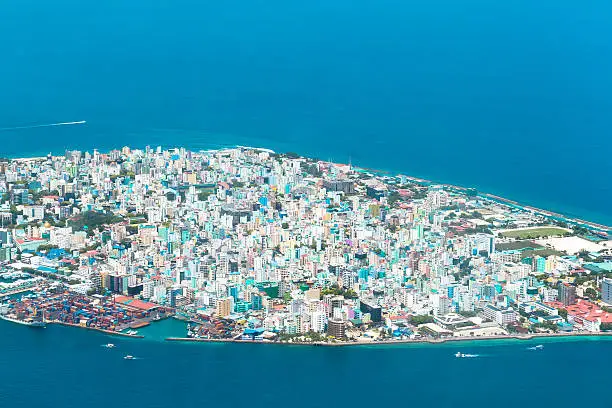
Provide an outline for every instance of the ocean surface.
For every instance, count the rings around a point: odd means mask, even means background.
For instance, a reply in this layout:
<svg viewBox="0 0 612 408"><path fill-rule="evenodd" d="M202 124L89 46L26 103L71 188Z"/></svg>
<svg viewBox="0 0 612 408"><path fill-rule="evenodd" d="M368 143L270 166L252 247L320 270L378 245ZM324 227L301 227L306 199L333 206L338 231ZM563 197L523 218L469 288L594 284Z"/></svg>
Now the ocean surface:
<svg viewBox="0 0 612 408"><path fill-rule="evenodd" d="M15 156L61 153L66 149L107 149L130 145L184 146L197 149L246 144L299 153L473 187L530 204L612 225L609 203L612 198L612 97L612 26L610 1L528 0L499 1L481 0L221 0L108 0L97 2L77 0L23 0L2 2L0 16L0 128L86 120L88 124L0 131L0 155Z"/></svg>
<svg viewBox="0 0 612 408"><path fill-rule="evenodd" d="M610 408L612 400L606 391L610 381L606 373L612 363L612 340L601 338L526 341L486 341L436 345L403 345L336 348L247 344L197 344L164 342L160 336L185 335L181 322L165 321L141 331L145 339L126 339L81 329L57 326L37 330L0 320L0 406L15 408L48 407L76 408L129 407L271 407L284 406L311 408L338 406L356 408L379 406L492 407L566 407L579 406ZM478 355L473 358L454 358L456 351ZM538 344L545 345L542 351L531 351L526 348ZM116 349L107 349L101 346L109 342L117 344ZM125 354L136 356L136 360L123 360Z"/></svg>

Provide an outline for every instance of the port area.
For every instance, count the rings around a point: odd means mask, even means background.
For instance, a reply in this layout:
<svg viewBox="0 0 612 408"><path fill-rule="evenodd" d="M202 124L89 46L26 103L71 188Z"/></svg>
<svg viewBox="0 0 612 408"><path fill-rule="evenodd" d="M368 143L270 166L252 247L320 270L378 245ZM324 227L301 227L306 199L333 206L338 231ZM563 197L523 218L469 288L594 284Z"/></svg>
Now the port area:
<svg viewBox="0 0 612 408"><path fill-rule="evenodd" d="M66 291L59 286L43 284L35 287L30 287L27 294L20 296L4 296L2 305L0 305L0 314L6 320L27 325L57 324L96 330L109 334L116 334L133 337L141 337L136 330L147 326L152 322L161 320L174 316L175 312L172 308L163 307L156 304L135 299L131 297L113 295L109 296L95 295L89 296Z"/></svg>
<svg viewBox="0 0 612 408"><path fill-rule="evenodd" d="M43 278L34 276L28 273L22 272L2 272L0 275L0 302L30 291L44 281Z"/></svg>

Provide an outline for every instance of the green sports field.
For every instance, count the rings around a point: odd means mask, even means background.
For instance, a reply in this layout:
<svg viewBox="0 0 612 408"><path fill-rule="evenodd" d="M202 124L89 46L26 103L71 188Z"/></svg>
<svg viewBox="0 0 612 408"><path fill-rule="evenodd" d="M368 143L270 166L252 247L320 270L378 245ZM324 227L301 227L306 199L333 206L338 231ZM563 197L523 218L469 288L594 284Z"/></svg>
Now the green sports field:
<svg viewBox="0 0 612 408"><path fill-rule="evenodd" d="M552 236L562 236L569 232L564 229L555 227L540 227L542 228L522 229L512 230L501 233L504 237L512 238L527 239L533 239Z"/></svg>

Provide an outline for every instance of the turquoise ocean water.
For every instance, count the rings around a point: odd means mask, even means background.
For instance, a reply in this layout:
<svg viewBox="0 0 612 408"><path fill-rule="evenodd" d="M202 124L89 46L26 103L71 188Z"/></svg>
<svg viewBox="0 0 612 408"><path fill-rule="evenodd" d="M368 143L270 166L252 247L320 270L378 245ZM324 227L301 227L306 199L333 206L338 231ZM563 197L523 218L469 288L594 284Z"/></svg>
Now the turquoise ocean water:
<svg viewBox="0 0 612 408"><path fill-rule="evenodd" d="M183 407L206 406L237 407L247 406L256 408L288 405L298 408L328 407L331 403L344 407L400 406L469 407L564 407L581 406L609 408L612 403L607 391L609 379L606 373L612 361L612 341L600 338L532 341L487 341L437 345L402 345L335 348L246 344L193 344L164 342L160 337L184 334L181 323L169 321L141 330L146 339L126 339L74 328L55 326L37 330L0 320L0 407L44 407L80 408L125 407ZM458 351L480 355L476 358L458 359L453 356ZM543 351L528 351L527 347L543 343ZM108 350L101 345L114 342L118 348ZM134 355L138 360L127 361L122 358L126 354Z"/></svg>
<svg viewBox="0 0 612 408"><path fill-rule="evenodd" d="M7 156L58 153L66 148L107 149L126 145L181 145L198 149L240 144L262 146L372 167L403 172L416 176L475 187L528 203L611 225L612 125L612 46L611 3L607 1L531 0L500 1L478 0L315 0L304 2L282 0L109 0L98 2L78 0L24 0L2 2L0 15L0 128L85 120L88 125L0 131L0 154Z"/></svg>
<svg viewBox="0 0 612 408"><path fill-rule="evenodd" d="M611 3L607 1L373 0L222 0L109 0L94 2L79 0L20 0L0 3L0 128L85 120L86 125L0 131L0 156L38 155L70 149L108 149L123 146L165 145L201 149L237 145L252 145L299 153L474 187L541 207L611 224L612 172L612 46ZM347 348L315 348L220 344L174 344L160 340L182 328L159 326L143 329L146 340L120 339L82 330L53 326L39 331L0 321L0 407L101 407L286 406L314 408L340 404L344 407L401 406L479 407L612 406L607 389L612 352L610 340L554 341L537 353L528 352L526 343L491 342L456 345ZM482 354L476 359L454 359L454 352ZM119 345L114 351L100 347L110 341ZM141 359L124 362L127 352Z"/></svg>

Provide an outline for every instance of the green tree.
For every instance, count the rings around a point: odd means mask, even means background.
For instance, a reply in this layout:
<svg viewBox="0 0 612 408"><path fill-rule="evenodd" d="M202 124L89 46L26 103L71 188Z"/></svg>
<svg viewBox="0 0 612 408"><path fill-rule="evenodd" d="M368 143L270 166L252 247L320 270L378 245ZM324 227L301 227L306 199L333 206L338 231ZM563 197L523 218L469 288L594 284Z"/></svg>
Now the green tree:
<svg viewBox="0 0 612 408"><path fill-rule="evenodd" d="M585 296L591 299L592 300L597 300L599 297L598 291L590 287L585 290Z"/></svg>
<svg viewBox="0 0 612 408"><path fill-rule="evenodd" d="M604 332L612 331L612 323L601 323L600 328L601 331L606 331Z"/></svg>
<svg viewBox="0 0 612 408"><path fill-rule="evenodd" d="M433 316L429 315L414 315L416 316L412 316L411 321L412 324L416 326L421 325L419 324L431 323L434 321Z"/></svg>
<svg viewBox="0 0 612 408"><path fill-rule="evenodd" d="M395 191L391 191L388 196L387 199L388 203L390 206L394 206L400 199L400 195L399 192Z"/></svg>

